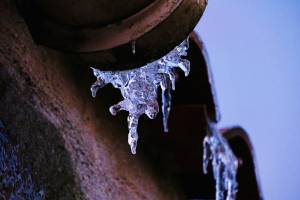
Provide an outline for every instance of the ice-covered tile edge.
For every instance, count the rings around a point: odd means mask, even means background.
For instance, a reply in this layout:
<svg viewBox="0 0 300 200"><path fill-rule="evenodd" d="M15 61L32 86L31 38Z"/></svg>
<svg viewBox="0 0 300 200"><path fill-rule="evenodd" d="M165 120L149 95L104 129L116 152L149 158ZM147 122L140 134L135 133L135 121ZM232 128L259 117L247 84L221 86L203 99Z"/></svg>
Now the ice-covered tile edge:
<svg viewBox="0 0 300 200"><path fill-rule="evenodd" d="M237 191L238 185L236 178L238 167L238 160L231 149L227 141L221 134L217 128L215 123L209 123L207 136L203 139L203 173L207 174L208 165L210 161L212 162L213 176L214 174L216 193L216 200L235 200Z"/></svg>

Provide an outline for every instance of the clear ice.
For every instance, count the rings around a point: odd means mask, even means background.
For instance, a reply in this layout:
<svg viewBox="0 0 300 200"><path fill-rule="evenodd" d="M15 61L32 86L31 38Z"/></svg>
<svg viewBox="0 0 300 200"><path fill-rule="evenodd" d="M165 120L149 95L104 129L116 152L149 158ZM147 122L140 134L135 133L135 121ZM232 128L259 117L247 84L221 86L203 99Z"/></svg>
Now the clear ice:
<svg viewBox="0 0 300 200"><path fill-rule="evenodd" d="M181 56L187 56L188 44L188 38L166 55L161 58L142 67L136 69L123 71L102 71L92 67L94 75L97 77L97 80L91 87L92 96L95 97L98 89L103 87L107 84L111 83L116 88L120 90L124 99L115 105L111 106L109 110L112 115L116 115L119 111L124 110L129 112L128 119L128 127L129 131L128 136L128 142L131 148L132 154L136 154L136 150L138 137L138 120L141 115L146 114L150 119L154 119L159 111L159 105L157 100L158 88L161 88L162 92L162 103L163 123L164 131L168 133L168 118L171 108L171 90L175 90L175 81L176 77L175 68L179 68L184 72L185 76L188 76L190 69L190 62ZM133 53L135 53L135 42L132 46Z"/></svg>
<svg viewBox="0 0 300 200"><path fill-rule="evenodd" d="M209 161L212 161L212 165L214 178L216 182L216 200L235 200L237 191L237 187L238 185L236 180L236 176L238 167L238 161L231 149L225 138L221 134L216 127L213 123L209 125L209 130L207 135L204 139L203 144L203 170L206 175Z"/></svg>

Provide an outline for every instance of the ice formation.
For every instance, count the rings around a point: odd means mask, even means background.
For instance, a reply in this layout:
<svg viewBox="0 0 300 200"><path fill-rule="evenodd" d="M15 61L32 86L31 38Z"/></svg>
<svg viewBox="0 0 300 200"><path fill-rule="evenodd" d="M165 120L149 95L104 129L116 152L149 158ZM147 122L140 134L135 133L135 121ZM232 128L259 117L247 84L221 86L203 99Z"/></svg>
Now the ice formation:
<svg viewBox="0 0 300 200"><path fill-rule="evenodd" d="M215 124L209 124L209 131L203 142L203 170L206 175L209 161L212 161L212 165L214 178L216 182L216 200L224 200L226 196L226 200L235 200L238 185L236 179L237 170L238 166L238 161L231 149L229 145L225 139L217 129Z"/></svg>
<svg viewBox="0 0 300 200"><path fill-rule="evenodd" d="M131 148L132 155L136 153L136 149L138 137L138 133L137 130L139 117L145 113L150 119L154 119L159 111L159 107L157 99L158 88L161 88L162 92L162 107L164 131L168 132L167 122L171 107L171 89L175 91L175 68L179 68L184 72L185 76L188 76L190 69L190 62L182 57L187 55L188 43L187 39L162 58L137 69L122 71L102 71L92 67L94 75L97 77L97 80L91 87L92 96L95 97L98 89L103 87L107 84L111 83L116 88L120 90L124 99L117 104L110 107L110 111L112 115L116 115L119 111L124 110L129 112L128 119L128 127L129 131L128 136L128 142ZM135 42L133 45L133 53L135 53Z"/></svg>
<svg viewBox="0 0 300 200"><path fill-rule="evenodd" d="M18 146L13 146L6 135L3 131L4 127L0 120L0 199L15 200L23 199L30 200L44 200L44 190L37 190L37 188L33 182L31 175L28 170L24 169L18 157Z"/></svg>

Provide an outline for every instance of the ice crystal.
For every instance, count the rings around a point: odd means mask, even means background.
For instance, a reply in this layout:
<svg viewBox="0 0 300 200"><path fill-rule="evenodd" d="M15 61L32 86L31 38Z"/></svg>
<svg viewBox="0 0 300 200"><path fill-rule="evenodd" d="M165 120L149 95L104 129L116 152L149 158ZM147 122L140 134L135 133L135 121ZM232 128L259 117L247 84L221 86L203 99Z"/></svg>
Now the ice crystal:
<svg viewBox="0 0 300 200"><path fill-rule="evenodd" d="M182 57L187 55L188 44L188 40L183 41L183 42L162 58L137 69L122 71L102 71L92 67L94 75L97 77L97 80L91 87L92 96L95 97L98 89L103 87L107 84L111 83L116 88L120 90L124 99L117 104L110 107L110 111L112 115L116 115L119 111L124 110L129 112L128 119L128 127L129 131L128 136L128 142L131 148L132 155L136 153L136 149L138 137L138 133L137 130L139 117L145 113L150 119L154 119L159 111L159 107L157 99L158 88L161 88L162 92L162 107L164 131L168 131L167 123L169 114L171 109L171 89L175 91L175 68L179 68L184 71L185 76L188 76L190 69L190 62ZM132 44L133 48L133 53L135 53L135 44Z"/></svg>
<svg viewBox="0 0 300 200"><path fill-rule="evenodd" d="M209 131L203 142L203 170L206 175L209 161L212 161L212 165L214 178L216 182L216 200L224 200L226 196L226 200L235 200L238 185L236 179L237 170L238 166L238 161L226 140L220 133L214 124L209 124Z"/></svg>

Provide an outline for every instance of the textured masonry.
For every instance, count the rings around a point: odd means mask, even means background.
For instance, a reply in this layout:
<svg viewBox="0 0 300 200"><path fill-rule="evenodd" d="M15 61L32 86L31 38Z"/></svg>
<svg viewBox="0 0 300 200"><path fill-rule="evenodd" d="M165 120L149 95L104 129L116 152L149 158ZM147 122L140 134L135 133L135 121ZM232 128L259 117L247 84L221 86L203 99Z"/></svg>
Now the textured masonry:
<svg viewBox="0 0 300 200"><path fill-rule="evenodd" d="M182 197L180 191L154 173L140 155L134 157L130 153L126 143L126 121L123 116L116 118L109 115L107 108L111 97L100 96L95 100L90 97L89 87L93 80L89 68L77 65L65 55L35 44L22 17L18 13L13 1L0 1L0 117L5 125L9 136L15 143L20 145L19 155L25 167L31 170L34 182L45 189L46 199L64 200L79 199L87 199L91 200L106 199L118 200L127 199L134 200L147 199L166 200L170 199L174 200Z"/></svg>

